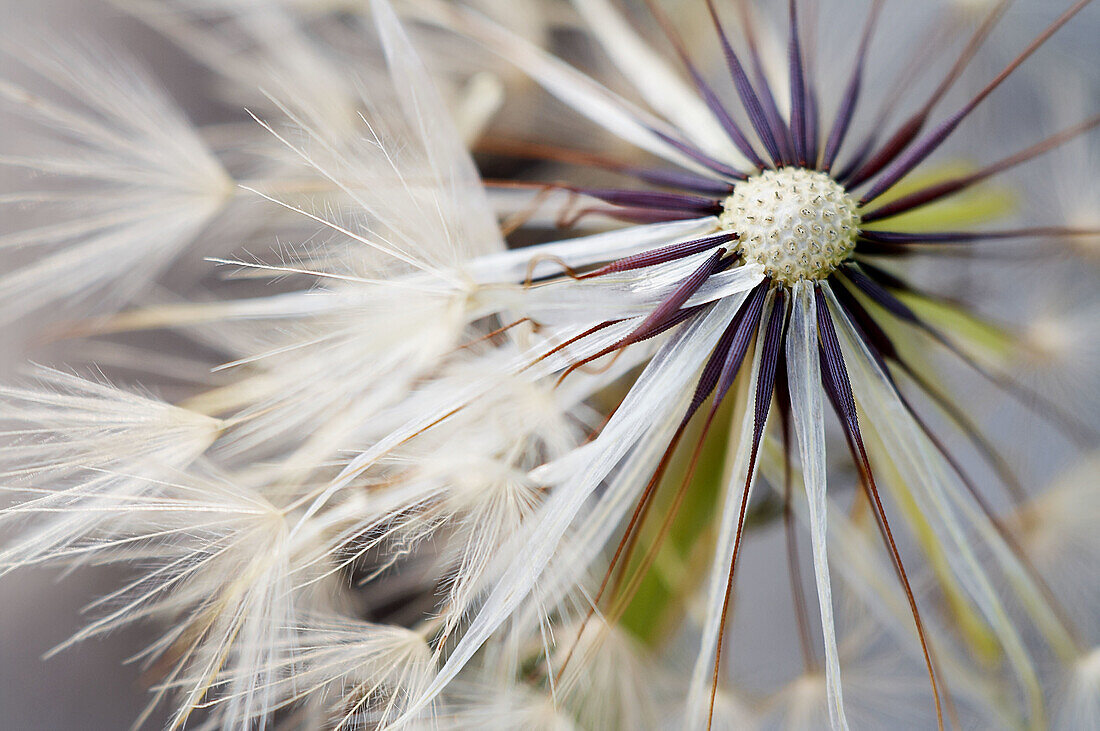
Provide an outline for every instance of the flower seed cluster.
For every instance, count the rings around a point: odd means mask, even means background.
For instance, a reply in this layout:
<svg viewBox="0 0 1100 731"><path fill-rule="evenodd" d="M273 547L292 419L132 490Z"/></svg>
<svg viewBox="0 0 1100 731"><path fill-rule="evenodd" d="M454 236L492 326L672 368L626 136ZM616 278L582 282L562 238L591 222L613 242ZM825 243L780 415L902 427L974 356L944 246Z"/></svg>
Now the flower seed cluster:
<svg viewBox="0 0 1100 731"><path fill-rule="evenodd" d="M778 170L767 170L736 185L732 195L725 202L720 221L722 227L739 233L741 251L746 261L762 264L767 274L783 284L790 284L800 279L819 280L825 278L850 255L854 248L860 222L856 203L841 186L824 173L787 166Z"/></svg>

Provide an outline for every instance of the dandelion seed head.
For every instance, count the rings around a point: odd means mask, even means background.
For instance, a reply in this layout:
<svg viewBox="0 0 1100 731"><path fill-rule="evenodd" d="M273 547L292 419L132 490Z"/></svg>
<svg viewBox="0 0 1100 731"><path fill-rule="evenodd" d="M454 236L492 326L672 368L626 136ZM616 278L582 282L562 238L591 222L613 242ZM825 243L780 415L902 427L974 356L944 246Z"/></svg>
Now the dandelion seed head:
<svg viewBox="0 0 1100 731"><path fill-rule="evenodd" d="M746 260L763 265L767 274L782 283L791 284L800 280L821 280L829 276L854 250L860 221L857 204L841 186L824 173L796 167L785 167L777 170L767 170L739 184L725 201L719 225L739 234L741 251Z"/></svg>
<svg viewBox="0 0 1100 731"><path fill-rule="evenodd" d="M0 510L0 528L27 527L0 550L0 572L48 563L134 565L137 576L92 605L103 614L60 647L146 619L170 625L137 659L174 728L422 729L852 728L952 726L1100 728L1100 650L1095 649L1099 504L1096 456L1055 487L1032 493L1015 474L1003 427L983 435L984 393L998 387L1065 433L1074 448L1095 449L1082 400L1096 303L1058 291L1056 315L1042 311L1035 262L1026 259L1028 287L933 276L976 244L1035 238L1098 255L1094 206L1074 204L1095 189L1088 151L1074 155L1082 180L1042 200L1063 171L1037 176L1035 212L1074 227L970 228L1005 212L971 188L1100 127L1100 115L958 174L922 168L998 86L1090 1L1076 0L997 74L977 54L1010 4L1004 0L938 0L924 22L864 1L865 21L816 3L758 3L685 2L635 19L614 0L576 0L568 17L538 1L403 2L416 23L407 29L385 0L200 0L177 0L178 12L134 11L231 87L229 106L263 88L251 126L221 112L198 130L191 117L126 69L43 68L73 105L40 101L0 78L0 90L60 151L0 156L0 165L52 177L47 186L0 195L0 204L34 205L31 230L0 234L0 249L45 253L0 281L0 320L106 289L144 307L65 328L62 335L127 335L105 365L159 378L180 405L50 371L40 387L0 386L0 476L17 502ZM782 519L795 625L759 623L768 637L798 634L803 670L742 679L736 669L772 660L735 631L746 601L771 600L743 551ZM166 274L202 238L237 278L282 280L266 295ZM1073 368L1068 411L1017 377ZM601 128L577 151L570 126L531 120L561 106ZM204 346L175 367L157 328ZM978 390L940 370L949 355L991 384ZM840 428L859 478L833 466ZM187 375L216 356L229 360L208 380ZM147 363L124 363L134 343L156 351ZM277 245L274 263L249 250L269 236ZM618 71L610 89L579 67ZM414 40L421 33L437 47L425 64ZM522 97L528 77L554 100ZM882 47L915 54L879 64ZM524 81L485 63L499 55ZM437 89L428 68L463 87ZM1020 125L1045 116L1020 103ZM468 146L489 157L480 171Z"/></svg>

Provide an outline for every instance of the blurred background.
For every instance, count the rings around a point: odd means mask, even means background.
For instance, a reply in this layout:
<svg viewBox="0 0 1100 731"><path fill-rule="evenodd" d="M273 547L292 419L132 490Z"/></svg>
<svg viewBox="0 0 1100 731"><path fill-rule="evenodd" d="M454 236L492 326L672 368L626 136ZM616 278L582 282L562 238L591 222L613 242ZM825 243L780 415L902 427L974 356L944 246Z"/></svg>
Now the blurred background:
<svg viewBox="0 0 1100 731"><path fill-rule="evenodd" d="M124 574L114 569L89 567L67 575L58 569L22 570L6 579L0 587L0 728L4 731L60 731L67 730L110 731L129 728L149 699L136 667L125 660L156 637L153 628L130 629L80 644L45 660L42 655L74 634L84 623L82 608L102 594L105 586L119 586ZM194 86L194 64L153 32L98 0L0 0L0 77L22 81L26 72L14 61L24 49L35 49L71 37L94 39L111 47L125 48L145 60L172 92L204 98ZM4 326L4 339L0 346L0 377L9 378L27 358L23 348L13 346L35 329L33 318ZM8 145L17 132L7 125L8 118L0 116ZM0 188L6 189L10 169L0 165ZM162 726L159 718L149 724L150 729ZM38 351L35 358L49 358L49 354Z"/></svg>

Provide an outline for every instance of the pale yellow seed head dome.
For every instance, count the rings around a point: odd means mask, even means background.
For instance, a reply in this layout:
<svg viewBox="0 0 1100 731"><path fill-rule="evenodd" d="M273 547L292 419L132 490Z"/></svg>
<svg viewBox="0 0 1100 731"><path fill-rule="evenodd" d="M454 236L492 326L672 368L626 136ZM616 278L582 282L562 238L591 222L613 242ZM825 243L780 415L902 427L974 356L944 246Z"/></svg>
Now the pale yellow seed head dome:
<svg viewBox="0 0 1100 731"><path fill-rule="evenodd" d="M726 199L720 219L720 227L738 233L740 249L745 261L761 264L769 276L787 285L799 280L823 280L849 257L854 249L860 222L856 203L841 186L824 173L795 167L787 167L776 170L767 170L736 185L732 194Z"/></svg>

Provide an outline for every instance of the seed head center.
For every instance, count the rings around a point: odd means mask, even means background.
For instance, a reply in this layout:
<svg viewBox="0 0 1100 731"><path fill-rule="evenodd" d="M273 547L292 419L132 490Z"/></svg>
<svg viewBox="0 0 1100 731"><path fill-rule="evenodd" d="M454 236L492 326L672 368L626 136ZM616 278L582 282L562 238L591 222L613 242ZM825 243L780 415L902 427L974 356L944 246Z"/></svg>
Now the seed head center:
<svg viewBox="0 0 1100 731"><path fill-rule="evenodd" d="M722 228L739 234L739 247L746 262L758 262L772 278L787 285L800 280L823 280L849 257L854 249L860 222L857 204L841 186L824 173L801 168L786 167L778 170L767 170L736 185L732 194L725 200L720 222Z"/></svg>

